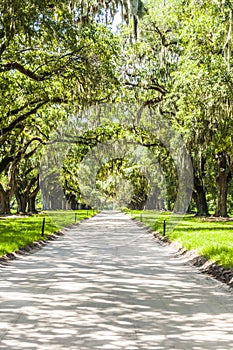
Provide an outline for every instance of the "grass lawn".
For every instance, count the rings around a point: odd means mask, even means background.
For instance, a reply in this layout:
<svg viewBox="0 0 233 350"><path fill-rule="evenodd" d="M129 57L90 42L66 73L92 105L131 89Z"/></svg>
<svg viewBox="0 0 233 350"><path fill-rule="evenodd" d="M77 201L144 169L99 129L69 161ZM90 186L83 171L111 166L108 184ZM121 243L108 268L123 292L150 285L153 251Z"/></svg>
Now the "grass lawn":
<svg viewBox="0 0 233 350"><path fill-rule="evenodd" d="M90 210L78 210L76 211L55 211L43 212L37 215L21 217L0 217L0 256L4 255L4 254L13 252L27 245L43 238L46 239L47 235L54 233L58 231L64 227L69 226L80 221L81 220L93 216L97 212ZM43 218L45 218L45 226L44 237L41 236L42 230L42 226Z"/></svg>
<svg viewBox="0 0 233 350"><path fill-rule="evenodd" d="M179 215L174 216L170 213L165 212L147 211L132 211L131 215L148 226L153 230L163 234L164 220L166 221L166 236L172 241L177 241L185 248L189 250L196 250L199 254L204 256L214 262L217 262L218 264L228 268L233 268L233 219L226 221L217 221L213 218L197 218L192 215L179 216Z"/></svg>

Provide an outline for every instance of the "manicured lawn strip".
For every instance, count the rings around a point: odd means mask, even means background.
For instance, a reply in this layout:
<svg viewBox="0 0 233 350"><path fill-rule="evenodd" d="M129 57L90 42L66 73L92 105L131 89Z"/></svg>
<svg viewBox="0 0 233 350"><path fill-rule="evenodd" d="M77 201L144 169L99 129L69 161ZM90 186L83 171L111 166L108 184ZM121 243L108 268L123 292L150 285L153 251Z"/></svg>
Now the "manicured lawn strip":
<svg viewBox="0 0 233 350"><path fill-rule="evenodd" d="M46 222L45 229L49 230L55 228L55 232L59 229L63 228L64 227L69 226L82 220L86 218L89 218L97 213L97 211L89 210L77 210L75 211L69 210L65 211L49 211L45 212L46 216ZM39 215L43 215L43 212L42 214ZM47 233L46 230L45 233Z"/></svg>
<svg viewBox="0 0 233 350"><path fill-rule="evenodd" d="M172 226L168 219L171 217L171 213L151 211L132 211L131 215L139 221L141 221L153 230L163 234L163 223L166 219L166 229L167 227L166 236L172 241L177 241L185 248L189 250L196 250L198 254L202 255L224 267L229 268L233 268L233 221L220 222L218 221L210 221L207 219L197 218L192 215L186 215L179 221L178 219L178 224L175 226L173 217L172 222ZM170 226L172 230L169 230Z"/></svg>
<svg viewBox="0 0 233 350"><path fill-rule="evenodd" d="M26 246L29 244L42 239L47 239L47 235L52 234L59 231L64 227L69 226L75 223L75 212L76 214L76 223L83 219L90 217L96 214L96 211L88 210L79 210L77 211L59 211L43 212L37 215L26 217L10 217L8 218L0 217L0 256L17 251L17 250ZM41 236L43 218L45 218L45 226L44 237Z"/></svg>

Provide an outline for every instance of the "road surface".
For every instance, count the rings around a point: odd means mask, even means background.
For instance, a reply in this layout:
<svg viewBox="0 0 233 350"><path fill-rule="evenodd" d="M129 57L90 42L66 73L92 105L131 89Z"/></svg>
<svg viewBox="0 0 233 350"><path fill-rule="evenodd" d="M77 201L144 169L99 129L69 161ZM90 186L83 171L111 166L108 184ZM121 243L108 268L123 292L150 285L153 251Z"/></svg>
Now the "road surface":
<svg viewBox="0 0 233 350"><path fill-rule="evenodd" d="M227 350L233 348L233 294L229 289L220 283L201 274L195 269L184 264L181 258L175 257L168 247L161 247L153 236L122 213L109 211L101 213L69 230L57 240L50 243L41 250L11 262L9 266L0 270L0 349L23 350L62 350L66 349L79 350L108 349L147 350L164 349Z"/></svg>

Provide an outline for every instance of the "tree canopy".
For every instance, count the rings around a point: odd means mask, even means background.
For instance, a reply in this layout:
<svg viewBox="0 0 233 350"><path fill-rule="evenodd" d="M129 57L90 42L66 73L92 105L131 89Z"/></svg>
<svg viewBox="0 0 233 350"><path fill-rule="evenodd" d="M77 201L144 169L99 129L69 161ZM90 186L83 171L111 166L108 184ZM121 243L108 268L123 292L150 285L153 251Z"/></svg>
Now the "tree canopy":
<svg viewBox="0 0 233 350"><path fill-rule="evenodd" d="M0 143L0 212L9 214L11 200L17 201L18 212L35 211L35 200L40 191L39 176L42 155L48 154L47 147L56 143L66 145L66 151L61 147L60 152L66 153L60 171L56 161L57 154L50 155L50 168L42 187L46 193L49 185L54 191L55 197L44 198L47 207L90 205L80 189L79 170L86 156L100 145L109 145L125 140L132 143L125 152L102 163L94 177L94 188L102 197L123 206L123 196L130 208L152 208L182 211L180 201L186 202L191 192L189 210L193 210L199 215L208 215L213 212L218 216L226 216L232 210L233 200L231 193L232 185L232 91L233 79L231 66L232 62L232 1L191 0L184 2L173 0L162 1L157 0L69 1L28 1L24 4L17 0L0 0L0 122L1 126ZM56 185L58 178L62 179L65 203L56 204ZM139 145L150 152L133 161ZM117 13L121 15L121 22L113 29L112 24ZM69 130L69 124L75 117L78 121L74 131L74 124ZM104 111L92 114L91 107Z"/></svg>

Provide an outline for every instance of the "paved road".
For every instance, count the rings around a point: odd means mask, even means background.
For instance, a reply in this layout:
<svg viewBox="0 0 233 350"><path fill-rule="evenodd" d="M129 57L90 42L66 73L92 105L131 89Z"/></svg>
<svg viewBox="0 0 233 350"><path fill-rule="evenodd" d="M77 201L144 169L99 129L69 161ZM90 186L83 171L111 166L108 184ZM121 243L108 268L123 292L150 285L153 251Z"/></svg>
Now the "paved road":
<svg viewBox="0 0 233 350"><path fill-rule="evenodd" d="M0 270L0 349L25 350L30 349L51 350L70 349L77 350L120 349L137 350L167 349L224 350L233 348L233 295L227 288L197 272L191 266L185 266L182 260L174 257L169 249L160 246L153 237L121 213L109 212L102 213L70 230L66 234L36 253L13 261L8 268Z"/></svg>

